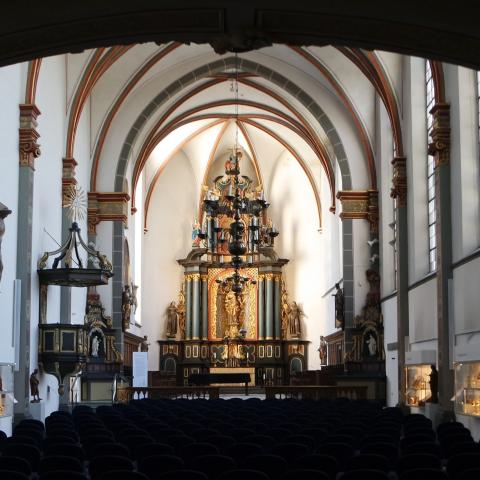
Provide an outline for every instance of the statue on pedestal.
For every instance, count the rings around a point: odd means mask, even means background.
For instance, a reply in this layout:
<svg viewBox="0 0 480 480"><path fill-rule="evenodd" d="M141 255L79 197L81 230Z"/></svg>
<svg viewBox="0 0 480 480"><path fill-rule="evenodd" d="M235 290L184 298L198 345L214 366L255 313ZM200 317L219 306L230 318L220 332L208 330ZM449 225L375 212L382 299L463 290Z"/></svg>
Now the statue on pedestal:
<svg viewBox="0 0 480 480"><path fill-rule="evenodd" d="M131 301L130 303L133 308L133 313L135 314L137 310L138 306L137 291L139 287L140 286L134 285L132 282L131 287Z"/></svg>
<svg viewBox="0 0 480 480"><path fill-rule="evenodd" d="M368 353L369 357L375 357L377 353L377 342L373 334L371 333L365 341L367 345Z"/></svg>
<svg viewBox="0 0 480 480"><path fill-rule="evenodd" d="M100 342L98 336L96 335L94 335L92 339L91 346L91 356L94 357L98 357L99 353L99 346Z"/></svg>
<svg viewBox="0 0 480 480"><path fill-rule="evenodd" d="M289 319L290 333L293 338L301 338L301 318L305 315L300 305L298 305L295 301L291 303L290 308Z"/></svg>
<svg viewBox="0 0 480 480"><path fill-rule="evenodd" d="M177 306L177 312L178 328L180 332L180 336L182 339L185 338L185 319L186 311L185 302L184 287L183 284L179 294L179 298Z"/></svg>
<svg viewBox="0 0 480 480"><path fill-rule="evenodd" d="M290 314L291 310L290 306L288 302L288 294L286 288L285 283L282 279L281 305L281 322L282 338L287 339L289 319Z"/></svg>
<svg viewBox="0 0 480 480"><path fill-rule="evenodd" d="M39 403L41 399L39 396L39 381L36 375L38 374L38 369L35 369L31 375L30 376L30 387L31 395L33 398L33 400L31 400L31 403Z"/></svg>
<svg viewBox="0 0 480 480"><path fill-rule="evenodd" d="M320 365L326 365L327 363L327 344L326 340L324 336L320 336L320 342L318 350L320 359Z"/></svg>
<svg viewBox="0 0 480 480"><path fill-rule="evenodd" d="M128 329L130 325L131 310L132 302L132 298L131 289L130 285L125 285L122 294L122 326L124 331Z"/></svg>
<svg viewBox="0 0 480 480"><path fill-rule="evenodd" d="M344 311L344 296L343 289L341 288L339 282L335 284L336 291L333 295L335 298L335 328L341 328L343 331L345 326Z"/></svg>
<svg viewBox="0 0 480 480"><path fill-rule="evenodd" d="M178 313L177 306L173 300L167 308L167 323L166 334L167 338L175 338L178 328Z"/></svg>
<svg viewBox="0 0 480 480"><path fill-rule="evenodd" d="M145 334L139 346L141 352L148 352L149 346L150 344L147 342L148 338Z"/></svg>

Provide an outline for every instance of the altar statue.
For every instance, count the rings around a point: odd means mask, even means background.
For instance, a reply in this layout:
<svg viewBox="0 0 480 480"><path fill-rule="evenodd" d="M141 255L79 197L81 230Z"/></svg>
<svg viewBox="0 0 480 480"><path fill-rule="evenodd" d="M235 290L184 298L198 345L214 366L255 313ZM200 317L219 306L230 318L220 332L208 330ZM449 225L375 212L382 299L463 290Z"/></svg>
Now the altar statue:
<svg viewBox="0 0 480 480"><path fill-rule="evenodd" d="M238 336L239 318L239 306L235 292L229 287L225 295L224 302L224 306L226 314L226 321L227 327L225 333L226 336L233 338Z"/></svg>
<svg viewBox="0 0 480 480"><path fill-rule="evenodd" d="M196 248L200 246L200 242L201 240L199 236L199 235L201 231L199 222L195 219L192 225L192 236L191 234L192 240L192 247ZM207 191L210 192L210 191L211 190Z"/></svg>
<svg viewBox="0 0 480 480"><path fill-rule="evenodd" d="M300 305L293 301L290 307L289 322L290 329L290 333L293 338L301 338L301 318L305 315Z"/></svg>
<svg viewBox="0 0 480 480"><path fill-rule="evenodd" d="M288 302L288 296L284 281L282 279L281 307L281 322L282 338L286 340L288 330L289 318L291 310L290 306Z"/></svg>
<svg viewBox="0 0 480 480"><path fill-rule="evenodd" d="M327 342L324 336L320 336L320 342L318 350L320 359L320 365L326 365L327 363Z"/></svg>
<svg viewBox="0 0 480 480"><path fill-rule="evenodd" d="M99 353L99 345L100 343L98 338L95 334L95 336L93 336L91 344L91 356L94 357L98 357Z"/></svg>
<svg viewBox="0 0 480 480"><path fill-rule="evenodd" d="M335 285L336 291L333 295L335 298L335 328L339 328L344 329L344 295L343 290L337 282Z"/></svg>
<svg viewBox="0 0 480 480"><path fill-rule="evenodd" d="M375 337L371 333L366 341L366 343L368 347L368 352L369 356L375 356L377 352L377 343Z"/></svg>
<svg viewBox="0 0 480 480"><path fill-rule="evenodd" d="M125 285L122 294L122 325L124 331L128 329L130 325L131 310L132 304L131 305L132 300L131 287L130 285Z"/></svg>
<svg viewBox="0 0 480 480"><path fill-rule="evenodd" d="M167 308L167 329L166 336L169 338L173 338L176 336L178 327L178 313L177 306L173 300Z"/></svg>

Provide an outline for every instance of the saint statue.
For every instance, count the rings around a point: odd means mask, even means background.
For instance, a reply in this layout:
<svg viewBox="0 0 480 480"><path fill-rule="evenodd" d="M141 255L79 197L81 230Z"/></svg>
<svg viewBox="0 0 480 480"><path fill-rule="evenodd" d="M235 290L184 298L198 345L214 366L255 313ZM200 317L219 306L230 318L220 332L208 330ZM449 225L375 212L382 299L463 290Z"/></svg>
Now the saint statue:
<svg viewBox="0 0 480 480"><path fill-rule="evenodd" d="M431 372L429 375L430 379L429 382L431 394L430 400L426 400L431 403L438 403L438 372L435 365L431 365Z"/></svg>
<svg viewBox="0 0 480 480"><path fill-rule="evenodd" d="M147 342L148 338L145 334L139 346L141 352L148 352L149 346L150 344Z"/></svg>
<svg viewBox="0 0 480 480"><path fill-rule="evenodd" d="M100 342L99 339L97 335L93 335L91 345L91 356L94 357L98 357L99 353L99 346Z"/></svg>
<svg viewBox="0 0 480 480"><path fill-rule="evenodd" d="M320 336L320 344L318 349L320 360L320 365L326 365L327 363L327 344L326 340L324 336Z"/></svg>
<svg viewBox="0 0 480 480"><path fill-rule="evenodd" d="M335 284L336 291L333 295L335 298L335 328L339 328L344 329L344 296L343 289L341 288L339 282Z"/></svg>
<svg viewBox="0 0 480 480"><path fill-rule="evenodd" d="M173 300L167 308L167 323L166 334L167 338L173 338L176 336L178 327L178 313L177 306Z"/></svg>
<svg viewBox="0 0 480 480"><path fill-rule="evenodd" d="M201 231L199 222L195 219L192 226L192 247L196 247L195 248L199 247L201 239L200 240L199 234ZM211 190L207 191L210 192L210 191Z"/></svg>
<svg viewBox="0 0 480 480"><path fill-rule="evenodd" d="M287 337L289 320L290 310L291 312L290 306L288 302L288 296L286 288L284 282L282 280L281 306L281 322L282 338L286 339Z"/></svg>
<svg viewBox="0 0 480 480"><path fill-rule="evenodd" d="M177 318L178 328L180 332L180 338L185 338L185 319L186 311L185 302L184 287L183 283L179 293L179 297L178 303L176 308L177 312Z"/></svg>
<svg viewBox="0 0 480 480"><path fill-rule="evenodd" d="M137 291L139 287L140 286L134 285L132 282L131 287L131 299L130 303L132 308L133 306L133 313L135 314L137 310L138 304L137 295Z"/></svg>
<svg viewBox="0 0 480 480"><path fill-rule="evenodd" d="M290 333L293 338L300 338L301 334L301 318L305 315L300 305L293 301L290 307L289 319Z"/></svg>
<svg viewBox="0 0 480 480"><path fill-rule="evenodd" d="M132 299L131 289L130 285L125 285L122 294L122 322L123 330L127 330L129 328L130 322L131 313Z"/></svg>
<svg viewBox="0 0 480 480"><path fill-rule="evenodd" d="M226 314L226 318L227 328L224 335L234 338L238 335L239 318L239 306L237 302L237 297L234 291L230 287L226 291L224 301L224 306Z"/></svg>
<svg viewBox="0 0 480 480"><path fill-rule="evenodd" d="M224 304L227 315L227 320L230 321L236 318L237 308L237 303L236 296L233 290L229 289L225 296Z"/></svg>
<svg viewBox="0 0 480 480"><path fill-rule="evenodd" d="M368 349L368 353L370 357L376 356L377 352L377 342L373 334L370 334L366 341L366 342Z"/></svg>
<svg viewBox="0 0 480 480"><path fill-rule="evenodd" d="M34 399L30 402L33 403L39 403L41 399L40 400L39 393L39 381L36 375L38 374L38 369L35 369L31 375L30 376L30 387L31 395Z"/></svg>

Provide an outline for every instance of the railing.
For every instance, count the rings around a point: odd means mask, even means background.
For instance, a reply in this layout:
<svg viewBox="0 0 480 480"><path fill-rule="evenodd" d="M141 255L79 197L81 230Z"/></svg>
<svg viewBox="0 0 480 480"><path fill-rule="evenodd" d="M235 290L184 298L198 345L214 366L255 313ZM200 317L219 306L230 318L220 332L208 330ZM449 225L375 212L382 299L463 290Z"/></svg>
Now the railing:
<svg viewBox="0 0 480 480"><path fill-rule="evenodd" d="M153 399L165 399L163 398L174 399L182 398L191 399L201 398L206 399L219 399L219 387L202 386L166 387L127 387L117 389L117 402L126 403L134 399L142 399L146 398Z"/></svg>
<svg viewBox="0 0 480 480"><path fill-rule="evenodd" d="M354 400L367 398L367 386L272 386L270 387L265 387L266 399L283 399L288 398L314 400L333 399L342 397Z"/></svg>

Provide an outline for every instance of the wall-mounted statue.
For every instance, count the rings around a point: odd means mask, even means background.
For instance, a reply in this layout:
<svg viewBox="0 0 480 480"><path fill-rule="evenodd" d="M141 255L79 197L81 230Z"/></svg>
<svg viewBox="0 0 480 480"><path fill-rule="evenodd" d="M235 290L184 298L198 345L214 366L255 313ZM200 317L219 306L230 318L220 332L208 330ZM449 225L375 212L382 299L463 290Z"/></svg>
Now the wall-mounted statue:
<svg viewBox="0 0 480 480"><path fill-rule="evenodd" d="M366 349L368 353L368 356L372 357L376 357L377 353L377 341L375 337L371 332L366 339L365 341L366 345Z"/></svg>
<svg viewBox="0 0 480 480"><path fill-rule="evenodd" d="M93 335L92 337L91 346L91 352L90 352L92 357L98 357L99 353L99 349L100 341L98 336L97 335Z"/></svg>
<svg viewBox="0 0 480 480"><path fill-rule="evenodd" d="M130 285L125 285L122 294L122 327L124 331L128 329L130 325L131 309L132 303L131 305L132 299L131 289Z"/></svg>
<svg viewBox="0 0 480 480"><path fill-rule="evenodd" d="M175 338L178 328L178 313L177 306L173 300L167 308L167 317L166 334L167 338Z"/></svg>
<svg viewBox="0 0 480 480"><path fill-rule="evenodd" d="M133 313L135 314L137 310L138 305L137 292L139 286L135 285L132 282L131 285L131 305L133 309Z"/></svg>
<svg viewBox="0 0 480 480"><path fill-rule="evenodd" d="M292 338L301 338L301 319L306 315L303 311L301 306L294 301L290 306L289 322L290 332Z"/></svg>
<svg viewBox="0 0 480 480"><path fill-rule="evenodd" d="M178 327L180 332L180 336L182 339L185 338L185 322L186 308L185 304L184 285L182 285L182 287L179 293L179 300L177 306L177 311Z"/></svg>
<svg viewBox="0 0 480 480"><path fill-rule="evenodd" d="M320 361L320 365L327 365L327 344L326 340L324 336L320 336L320 342L318 350L319 354Z"/></svg>
<svg viewBox="0 0 480 480"><path fill-rule="evenodd" d="M148 352L149 346L150 345L147 340L148 340L148 336L144 335L143 339L139 345L139 347L141 352Z"/></svg>
<svg viewBox="0 0 480 480"><path fill-rule="evenodd" d="M35 369L31 375L29 380L30 386L30 391L33 398L30 403L39 403L41 399L39 396L39 381L36 375L38 374L38 369Z"/></svg>
<svg viewBox="0 0 480 480"><path fill-rule="evenodd" d="M281 305L281 322L282 338L287 340L289 320L291 309L288 300L288 295L285 283L282 279Z"/></svg>
<svg viewBox="0 0 480 480"><path fill-rule="evenodd" d="M3 266L1 248L2 241L5 231L5 226L4 219L12 212L5 205L0 202L0 282L2 278L3 268Z"/></svg>
<svg viewBox="0 0 480 480"><path fill-rule="evenodd" d="M333 295L335 298L335 328L341 328L343 331L345 327L344 308L344 293L342 288L341 288L339 283L335 284L336 291Z"/></svg>

